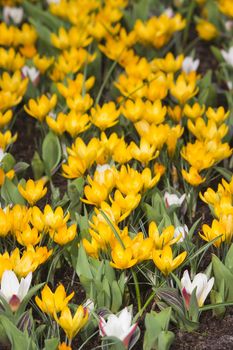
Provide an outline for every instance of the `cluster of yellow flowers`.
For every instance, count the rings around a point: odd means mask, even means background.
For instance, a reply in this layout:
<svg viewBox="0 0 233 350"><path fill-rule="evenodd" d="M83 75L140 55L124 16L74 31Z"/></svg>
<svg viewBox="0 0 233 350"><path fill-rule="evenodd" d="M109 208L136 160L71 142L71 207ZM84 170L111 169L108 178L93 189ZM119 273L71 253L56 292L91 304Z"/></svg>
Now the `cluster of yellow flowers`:
<svg viewBox="0 0 233 350"><path fill-rule="evenodd" d="M86 324L89 317L89 313L87 308L80 305L78 307L73 318L70 309L68 305L69 301L74 297L74 292L67 296L64 286L61 283L56 289L54 293L51 290L47 284L41 292L41 299L38 297L35 298L36 303L43 312L53 317L58 324L65 332L70 342L76 335ZM60 316L57 315L60 313Z"/></svg>
<svg viewBox="0 0 233 350"><path fill-rule="evenodd" d="M193 186L197 186L206 180L198 174L203 170L209 168L215 164L228 157L233 153L228 143L222 143L222 140L228 131L228 126L224 123L230 112L225 113L224 108L220 107L216 110L209 107L206 112L207 121L204 117L204 113L205 107L196 104L191 108L189 105L184 111L189 118L187 125L192 134L196 137L196 141L193 143L189 143L181 149L181 156L191 165L189 172L182 170L182 174L185 180Z"/></svg>
<svg viewBox="0 0 233 350"><path fill-rule="evenodd" d="M208 188L204 194L200 194L201 199L211 207L213 212L216 217L213 221L211 227L205 223L202 227L203 233L199 235L205 240L210 241L216 239L213 243L218 249L224 241L228 244L232 243L233 229L233 177L229 183L222 178L222 184L219 184L216 193L212 188Z"/></svg>
<svg viewBox="0 0 233 350"><path fill-rule="evenodd" d="M70 215L68 212L65 216L62 208L58 207L53 211L50 205L46 205L43 212L36 206L29 207L18 205L16 205L11 208L7 207L6 210L0 209L0 216L1 220L0 227L0 236L4 237L8 236L17 241L20 245L26 247L20 258L20 252L17 247L10 255L6 252L0 256L2 262L0 276L6 269L13 269L20 276L26 276L30 271L34 271L39 265L43 263L51 256L53 249L48 250L47 246L42 246L45 242L47 236L49 235L51 241L61 245L65 245L74 239L77 233L77 226L75 223L68 226L68 222Z"/></svg>

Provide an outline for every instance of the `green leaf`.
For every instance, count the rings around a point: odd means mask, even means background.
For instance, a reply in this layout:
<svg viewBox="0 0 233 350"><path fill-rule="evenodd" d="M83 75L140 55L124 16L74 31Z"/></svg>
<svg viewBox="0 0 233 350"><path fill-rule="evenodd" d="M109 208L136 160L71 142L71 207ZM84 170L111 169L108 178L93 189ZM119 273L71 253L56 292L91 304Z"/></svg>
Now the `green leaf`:
<svg viewBox="0 0 233 350"><path fill-rule="evenodd" d="M225 261L225 265L231 272L233 275L233 245L232 243L226 255Z"/></svg>
<svg viewBox="0 0 233 350"><path fill-rule="evenodd" d="M4 200L5 200L6 204L6 205L11 204L18 204L25 205L25 201L24 199L19 192L17 187L11 180L6 177L3 185L2 186L1 191L1 195Z"/></svg>
<svg viewBox="0 0 233 350"><path fill-rule="evenodd" d="M169 331L163 331L159 334L158 339L158 345L157 349L160 350L169 350L175 338L175 334L173 332Z"/></svg>
<svg viewBox="0 0 233 350"><path fill-rule="evenodd" d="M112 301L111 310L113 313L117 312L120 308L122 304L122 301L123 295L121 291L117 282L118 281L113 281L111 287L111 291Z"/></svg>
<svg viewBox="0 0 233 350"><path fill-rule="evenodd" d="M92 279L93 277L90 267L88 258L85 250L82 244L80 244L79 249L77 263L75 267L75 269L79 277L82 275L88 279Z"/></svg>
<svg viewBox="0 0 233 350"><path fill-rule="evenodd" d="M33 171L34 179L37 180L41 178L43 176L44 172L44 166L43 162L40 157L39 153L36 150L33 157L33 158L31 162L32 169Z"/></svg>
<svg viewBox="0 0 233 350"><path fill-rule="evenodd" d="M24 333L18 330L16 326L6 317L4 315L0 315L0 322L5 330L6 333L12 346L12 349L17 350L23 350L21 349L30 350L38 350L37 346L36 345L31 338L28 337L27 333Z"/></svg>
<svg viewBox="0 0 233 350"><path fill-rule="evenodd" d="M225 168L221 167L215 167L215 170L221 174L228 182L231 181L232 175L233 175L232 172Z"/></svg>
<svg viewBox="0 0 233 350"><path fill-rule="evenodd" d="M61 148L60 144L59 139L54 133L50 132L46 135L46 136L43 142L42 147L42 158L44 162L46 172L48 176L51 176L53 171L58 165L61 159Z"/></svg>
<svg viewBox="0 0 233 350"><path fill-rule="evenodd" d="M29 164L25 162L19 162L14 166L14 170L17 174L18 173L25 171L29 166Z"/></svg>
<svg viewBox="0 0 233 350"><path fill-rule="evenodd" d="M57 350L59 343L59 339L57 338L51 338L53 339L49 339L45 340L45 346L44 350Z"/></svg>
<svg viewBox="0 0 233 350"><path fill-rule="evenodd" d="M1 162L3 170L5 171L3 172L7 172L9 171L14 167L16 162L14 157L9 153L7 153L4 157Z"/></svg>
<svg viewBox="0 0 233 350"><path fill-rule="evenodd" d="M225 301L233 301L233 275L229 269L224 265L216 255L212 255L213 271L215 279L215 283L219 291L221 287L222 280L224 280L225 286L225 297L226 297Z"/></svg>

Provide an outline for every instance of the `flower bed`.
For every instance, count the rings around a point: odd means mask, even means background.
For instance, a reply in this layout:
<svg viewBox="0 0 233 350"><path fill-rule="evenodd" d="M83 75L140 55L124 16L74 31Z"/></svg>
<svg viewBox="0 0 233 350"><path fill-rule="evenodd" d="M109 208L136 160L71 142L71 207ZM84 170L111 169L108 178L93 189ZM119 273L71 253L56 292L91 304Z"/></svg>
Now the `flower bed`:
<svg viewBox="0 0 233 350"><path fill-rule="evenodd" d="M121 349L188 349L197 345L196 349L221 349L222 344L230 349L233 343L227 324L232 322L231 309L233 302L233 204L232 151L233 61L232 40L233 28L231 0L166 0L90 0L10 1L0 0L0 228L0 348L20 350ZM207 329L206 342L202 329Z"/></svg>

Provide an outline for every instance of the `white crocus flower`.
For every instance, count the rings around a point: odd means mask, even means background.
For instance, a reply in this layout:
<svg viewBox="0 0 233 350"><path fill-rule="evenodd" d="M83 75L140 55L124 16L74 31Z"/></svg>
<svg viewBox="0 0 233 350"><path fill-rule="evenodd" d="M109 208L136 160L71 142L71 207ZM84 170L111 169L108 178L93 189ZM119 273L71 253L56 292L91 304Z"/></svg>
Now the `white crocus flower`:
<svg viewBox="0 0 233 350"><path fill-rule="evenodd" d="M172 8L170 7L169 7L165 9L164 12L169 18L175 17L174 16L174 12Z"/></svg>
<svg viewBox="0 0 233 350"><path fill-rule="evenodd" d="M39 77L40 73L35 67L32 67L24 66L22 69L23 76L25 77L29 77L29 78L33 84L36 84Z"/></svg>
<svg viewBox="0 0 233 350"><path fill-rule="evenodd" d="M5 6L3 9L3 18L6 23L8 23L10 22L10 18L14 23L15 24L19 24L21 23L23 18L24 12L22 7L11 7Z"/></svg>
<svg viewBox="0 0 233 350"><path fill-rule="evenodd" d="M137 323L131 325L132 321L132 313L125 307L118 315L110 314L107 319L107 321L105 321L103 317L100 317L99 327L100 329L100 335L103 336L113 336L117 338L123 342L126 347L127 348L128 348L130 340L137 327Z"/></svg>
<svg viewBox="0 0 233 350"><path fill-rule="evenodd" d="M186 194L184 194L180 197L179 197L175 194L171 194L167 192L165 192L164 196L164 200L167 208L168 207L169 207L173 205L181 206L186 196Z"/></svg>
<svg viewBox="0 0 233 350"><path fill-rule="evenodd" d="M94 303L91 299L87 299L85 303L83 304L83 308L86 308L89 312L90 314L94 309Z"/></svg>
<svg viewBox="0 0 233 350"><path fill-rule="evenodd" d="M13 311L17 311L18 308L20 304L24 298L27 294L30 287L31 282L32 278L32 274L31 272L25 277L27 278L21 278L20 284L16 275L13 271L7 270L5 270L2 276L0 293L3 298L7 301Z"/></svg>
<svg viewBox="0 0 233 350"><path fill-rule="evenodd" d="M199 59L194 60L191 56L188 56L184 58L182 65L182 70L186 73L188 74L193 71L197 71L198 67L199 67L200 61Z"/></svg>
<svg viewBox="0 0 233 350"><path fill-rule="evenodd" d="M230 20L225 22L225 27L227 31L231 31L233 28L233 21Z"/></svg>
<svg viewBox="0 0 233 350"><path fill-rule="evenodd" d="M222 50L221 49L221 53L223 57L227 64L228 64L233 67L233 45L228 51Z"/></svg>
<svg viewBox="0 0 233 350"><path fill-rule="evenodd" d="M190 300L192 293L196 287L196 296L198 304L199 307L203 306L204 303L214 284L214 277L213 277L208 280L208 279L207 275L203 273L199 273L194 276L193 281L191 281L188 270L185 270L183 276L181 280L182 292L187 308L189 307Z"/></svg>
<svg viewBox="0 0 233 350"><path fill-rule="evenodd" d="M175 228L174 235L175 239L176 237L180 237L178 241L176 242L179 243L180 243L184 241L189 231L187 225L183 225L185 226L178 226Z"/></svg>

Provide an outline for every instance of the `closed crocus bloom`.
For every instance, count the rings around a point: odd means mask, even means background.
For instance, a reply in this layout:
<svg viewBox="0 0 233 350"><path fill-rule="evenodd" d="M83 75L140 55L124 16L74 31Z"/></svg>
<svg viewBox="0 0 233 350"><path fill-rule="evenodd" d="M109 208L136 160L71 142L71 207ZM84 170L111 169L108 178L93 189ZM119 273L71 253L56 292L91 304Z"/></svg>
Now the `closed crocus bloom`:
<svg viewBox="0 0 233 350"><path fill-rule="evenodd" d="M13 268L13 263L11 258L10 257L8 252L4 252L6 253L0 254L0 279L1 279L4 272L4 271L8 270L12 270Z"/></svg>
<svg viewBox="0 0 233 350"><path fill-rule="evenodd" d="M130 194L124 196L119 190L116 190L114 196L114 201L111 199L112 202L117 204L121 209L123 213L130 212L136 208L139 204L141 199L141 195L139 194L130 193Z"/></svg>
<svg viewBox="0 0 233 350"><path fill-rule="evenodd" d="M25 104L24 108L27 113L34 118L41 122L43 122L45 118L49 113L55 106L57 102L57 97L55 94L53 94L50 100L46 95L43 95L35 100L34 99L30 99L28 103L28 108Z"/></svg>
<svg viewBox="0 0 233 350"><path fill-rule="evenodd" d="M167 208L173 205L179 206L180 207L184 201L186 196L186 194L184 194L181 196L180 197L175 194L171 194L167 192L165 192L164 197L164 201Z"/></svg>
<svg viewBox="0 0 233 350"><path fill-rule="evenodd" d="M62 309L61 314L59 318L57 316L55 317L56 321L64 331L70 341L74 338L79 331L85 326L88 321L89 316L88 311L88 310L81 305L79 305L73 317L70 310L67 306Z"/></svg>
<svg viewBox="0 0 233 350"><path fill-rule="evenodd" d="M175 228L174 235L175 238L179 238L178 239L177 243L180 243L184 241L187 236L189 232L187 225L183 225L185 226L178 226Z"/></svg>
<svg viewBox="0 0 233 350"><path fill-rule="evenodd" d="M38 306L42 311L43 312L48 314L51 316L62 311L67 305L69 301L73 298L74 294L74 292L67 296L64 286L61 284L57 287L54 293L51 290L47 284L46 284L44 288L42 289L41 294L41 299L37 296L36 295L35 301Z"/></svg>
<svg viewBox="0 0 233 350"><path fill-rule="evenodd" d="M28 77L33 84L34 86L38 86L37 85L39 81L40 72L34 67L24 66L21 71L22 71L22 75L25 77Z"/></svg>
<svg viewBox="0 0 233 350"><path fill-rule="evenodd" d="M30 212L26 206L22 206L17 204L9 211L11 220L11 228L12 232L21 231L23 231L28 223L30 218Z"/></svg>
<svg viewBox="0 0 233 350"><path fill-rule="evenodd" d="M83 132L89 128L90 126L91 125L89 116L87 114L83 114L77 113L73 110L71 110L67 116L66 114L65 123L65 129L73 138L77 136L79 134Z"/></svg>
<svg viewBox="0 0 233 350"><path fill-rule="evenodd" d="M200 38L206 41L209 41L217 37L219 33L218 32L217 28L211 23L205 20L201 19L196 26L196 29Z"/></svg>
<svg viewBox="0 0 233 350"><path fill-rule="evenodd" d="M167 146L168 153L169 157L173 157L174 153L175 153L176 147L178 140L182 135L184 130L180 125L176 125L175 127L171 127L169 130L167 140L166 142Z"/></svg>
<svg viewBox="0 0 233 350"><path fill-rule="evenodd" d="M204 105L202 106L198 103L197 102L192 105L194 106L191 106L188 104L185 105L183 111L184 115L191 119L196 119L200 117L204 114L205 110L205 106Z"/></svg>
<svg viewBox="0 0 233 350"><path fill-rule="evenodd" d="M150 145L144 138L141 138L140 141L140 145L138 146L133 142L131 142L129 146L129 150L133 158L137 160L143 164L143 165L147 165L150 160L154 159L159 155L159 151L156 151L156 147L154 145Z"/></svg>
<svg viewBox="0 0 233 350"><path fill-rule="evenodd" d="M56 230L50 230L49 233L50 236L54 242L60 245L64 245L72 241L75 237L77 233L77 226L78 225L74 224L69 227L67 227L67 225L60 227Z"/></svg>
<svg viewBox="0 0 233 350"><path fill-rule="evenodd" d="M209 225L205 224L202 226L202 229L203 233L202 234L199 232L200 237L206 241L209 242L218 237L220 237L212 244L217 248L219 248L223 241L224 242L226 238L226 231L224 225L217 220L215 218L212 223L211 228Z"/></svg>
<svg viewBox="0 0 233 350"><path fill-rule="evenodd" d="M121 111L124 116L124 117L133 122L136 122L142 118L144 114L145 105L142 99L137 97L135 101L128 99L126 101L121 109Z"/></svg>
<svg viewBox="0 0 233 350"><path fill-rule="evenodd" d="M143 181L140 173L136 170L128 166L127 168L123 165L118 173L118 175L116 181L116 186L122 193L127 195L128 194L132 193L136 194L141 191L141 190L143 186Z"/></svg>
<svg viewBox="0 0 233 350"><path fill-rule="evenodd" d="M39 208L35 206L34 205L31 209L30 207L30 221L33 226L34 227L40 232L42 232L44 228L44 218L43 214Z"/></svg>
<svg viewBox="0 0 233 350"><path fill-rule="evenodd" d="M0 209L0 237L4 237L10 232L11 228L11 217L9 211L7 211L5 212L1 207Z"/></svg>
<svg viewBox="0 0 233 350"><path fill-rule="evenodd" d="M174 108L168 107L168 111L169 117L173 119L175 122L179 123L181 120L183 112L182 108L178 105L177 104Z"/></svg>
<svg viewBox="0 0 233 350"><path fill-rule="evenodd" d="M151 101L162 100L167 96L168 92L168 80L166 75L162 72L158 72L153 76L149 82L148 88L146 92L147 92L146 97Z"/></svg>
<svg viewBox="0 0 233 350"><path fill-rule="evenodd" d="M37 229L35 227L31 228L29 223L23 231L16 231L15 235L18 242L20 244L24 246L33 245L35 245L39 243L41 239L41 234L39 234Z"/></svg>
<svg viewBox="0 0 233 350"><path fill-rule="evenodd" d="M191 280L189 275L188 270L185 270L182 277L181 282L182 294L184 298L187 309L189 309L191 296L195 288L196 288L196 297L198 304L199 307L202 307L204 303L214 284L214 277L213 277L208 280L208 279L207 275L203 273L199 273L195 275L192 281Z"/></svg>
<svg viewBox="0 0 233 350"><path fill-rule="evenodd" d="M100 247L102 251L108 251L109 247L109 246L115 239L114 234L110 226L107 225L105 220L105 224L104 222L98 222L98 223L94 225L95 224L90 223L90 226L94 228L93 229L89 229L89 232L91 236L97 243Z"/></svg>
<svg viewBox="0 0 233 350"><path fill-rule="evenodd" d="M114 102L107 102L109 103L105 103L102 107L98 105L94 108L91 109L91 119L92 123L102 130L104 130L118 123L118 119L120 114L120 110L117 110Z"/></svg>
<svg viewBox="0 0 233 350"><path fill-rule="evenodd" d="M182 175L186 182L193 186L198 186L202 183L205 182L206 178L204 178L199 174L198 170L194 167L190 167L189 171L187 172L186 170L182 169Z"/></svg>
<svg viewBox="0 0 233 350"><path fill-rule="evenodd" d="M88 93L83 96L81 94L77 94L72 97L68 97L66 100L66 102L69 108L77 113L83 114L84 113L88 110L89 110L93 103L93 100Z"/></svg>
<svg viewBox="0 0 233 350"><path fill-rule="evenodd" d="M3 133L1 131L0 134L0 148L4 150L11 144L15 142L17 138L17 134L13 135L15 136L12 135L11 131L7 130L7 131Z"/></svg>
<svg viewBox="0 0 233 350"><path fill-rule="evenodd" d="M168 52L164 59L154 59L153 62L158 69L165 72L166 73L174 73L180 69L181 68L184 57L183 55L180 55L175 58L171 52Z"/></svg>
<svg viewBox="0 0 233 350"><path fill-rule="evenodd" d="M179 267L185 259L187 255L187 252L185 251L180 254L175 258L173 258L172 250L170 246L166 245L163 249L164 250L154 250L152 254L152 257L154 262L156 266L165 276L169 275L172 271Z"/></svg>
<svg viewBox="0 0 233 350"><path fill-rule="evenodd" d="M186 81L183 75L179 75L176 81L176 82L171 83L170 91L171 95L177 99L181 105L183 105L190 99L197 94L199 89L196 86L195 82L190 82Z"/></svg>
<svg viewBox="0 0 233 350"><path fill-rule="evenodd" d="M1 283L0 295L6 300L10 307L13 312L17 311L20 305L24 298L27 294L30 287L31 282L32 278L32 274L31 272L25 277L27 278L21 278L20 284L17 277L13 271L7 270L5 270L2 276Z"/></svg>
<svg viewBox="0 0 233 350"><path fill-rule="evenodd" d="M112 259L112 260L110 263L111 266L117 269L121 269L123 270L129 268L130 268L136 264L137 263L137 259L133 258L133 253L131 248L129 247L125 249L120 244L116 244L111 253Z"/></svg>
<svg viewBox="0 0 233 350"><path fill-rule="evenodd" d="M6 110L8 111L2 112L0 110L0 128L2 128L6 126L11 120L13 115L13 112L10 110Z"/></svg>
<svg viewBox="0 0 233 350"><path fill-rule="evenodd" d="M44 218L45 226L51 229L55 229L54 230L58 229L66 224L70 217L70 213L68 212L64 217L64 213L62 207L57 207L53 212L53 210L50 205L47 204L44 209Z"/></svg>
<svg viewBox="0 0 233 350"><path fill-rule="evenodd" d="M207 109L206 114L207 118L211 120L214 120L218 125L222 123L229 117L231 111L225 112L224 107L220 106L222 107L217 108L216 110L210 107Z"/></svg>
<svg viewBox="0 0 233 350"><path fill-rule="evenodd" d="M54 61L54 57L50 57L42 56L40 57L37 53L37 55L33 57L33 62L35 66L39 71L42 75L43 74L50 68Z"/></svg>
<svg viewBox="0 0 233 350"><path fill-rule="evenodd" d="M197 71L198 67L200 63L200 60L198 59L194 60L191 56L188 56L184 58L182 65L182 69L185 73L189 74L190 72Z"/></svg>
<svg viewBox="0 0 233 350"><path fill-rule="evenodd" d="M130 148L123 138L117 143L117 144L112 153L112 159L116 162L122 164L128 163L132 158L131 151L130 153Z"/></svg>
<svg viewBox="0 0 233 350"><path fill-rule="evenodd" d="M5 22L8 23L12 20L14 24L20 24L22 21L24 13L24 11L22 7L16 7L4 6L3 9L3 17Z"/></svg>
<svg viewBox="0 0 233 350"><path fill-rule="evenodd" d="M99 325L100 333L102 337L106 336L111 337L115 337L122 341L126 349L128 349L129 344L132 337L137 328L137 323L133 324L132 323L132 312L127 309L129 308L126 307L117 314L119 315L110 314L107 319L107 321L102 317L100 317Z"/></svg>
<svg viewBox="0 0 233 350"><path fill-rule="evenodd" d="M160 233L157 226L155 222L152 221L149 225L149 237L152 239L153 243L155 249L162 249L166 246L169 245L169 246L175 243L179 240L179 236L178 238L174 236L175 229L172 225L167 227Z"/></svg>
<svg viewBox="0 0 233 350"><path fill-rule="evenodd" d="M168 133L170 129L168 124L162 124L158 125L150 124L146 121L145 120L141 120L135 124L135 127L140 136L145 138L150 144L156 145L156 149L161 149L165 143L167 139L168 135Z"/></svg>
<svg viewBox="0 0 233 350"><path fill-rule="evenodd" d="M34 181L31 179L30 179L26 182L25 186L20 185L19 183L18 188L18 189L20 193L27 201L31 206L33 205L39 200L44 197L47 192L47 187L44 187L45 182L44 179L39 179L41 180Z"/></svg>
<svg viewBox="0 0 233 350"><path fill-rule="evenodd" d="M48 124L49 128L53 130L56 134L61 135L66 131L65 123L66 119L66 115L62 114L64 113L59 113L55 119L51 116L47 116L46 119L46 123Z"/></svg>
<svg viewBox="0 0 233 350"><path fill-rule="evenodd" d="M86 199L80 199L85 203L93 205L100 206L101 202L106 200L107 197L109 193L108 188L103 184L98 184L100 183L93 181L89 176L88 178L88 182L91 184L84 187L84 192Z"/></svg>

